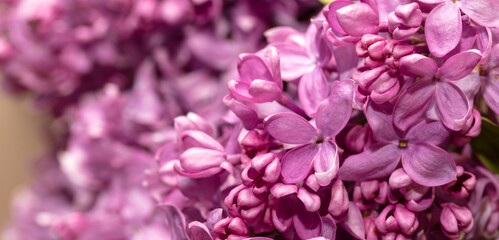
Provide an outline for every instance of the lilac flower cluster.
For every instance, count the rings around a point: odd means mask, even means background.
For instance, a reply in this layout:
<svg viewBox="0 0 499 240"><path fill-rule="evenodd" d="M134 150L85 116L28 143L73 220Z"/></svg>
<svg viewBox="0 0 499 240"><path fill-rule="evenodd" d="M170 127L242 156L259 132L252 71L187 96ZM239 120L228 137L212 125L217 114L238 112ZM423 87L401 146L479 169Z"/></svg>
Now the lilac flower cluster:
<svg viewBox="0 0 499 240"><path fill-rule="evenodd" d="M6 40L0 40L0 61L5 61L5 75L11 84L27 89L39 97L53 103L66 99L59 121L63 132L56 156L40 161L38 182L17 197L11 225L4 234L6 239L118 240L165 239L205 240L332 239L496 239L499 235L499 177L490 158L497 150L485 146L499 137L496 117L499 113L499 73L499 0L337 0L327 4L302 30L297 20L297 6L306 6L300 1L218 1L214 0L114 1L25 1L7 1L12 8L13 16L31 16L24 27L8 24ZM83 44L77 39L79 27L63 24L82 24L100 16L106 23L106 36L94 37L97 26L85 26L91 38ZM106 41L110 47L122 46L134 54L113 58L107 66L91 53L103 54L104 50L90 50ZM67 93L50 85L56 71L69 71L75 84ZM46 39L49 44L38 49L52 53L36 59L28 46L40 43L33 39ZM82 54L62 59L64 48L75 48ZM88 62L88 73L66 68L78 66L80 62ZM31 33L12 41L20 29ZM51 10L33 11L34 2ZM96 15L66 9L88 9ZM283 22L269 21L276 13ZM266 36L267 46L261 45L261 36ZM240 51L253 52L233 58ZM265 30L273 24L286 25ZM55 55L53 62L42 58ZM8 17L0 21L15 21Z"/></svg>
<svg viewBox="0 0 499 240"><path fill-rule="evenodd" d="M134 77L140 64L149 59L158 62L163 72L162 78L177 78L199 69L209 71L215 77L229 69L239 53L245 51L254 51L263 46L262 35L267 28L274 25L300 26L296 20L300 15L308 16L306 12L317 7L320 3L297 0L252 0L235 1L231 0L108 0L104 1L88 0L8 0L0 2L0 70L2 74L2 84L14 92L29 92L39 107L52 110L60 115L63 109L76 103L85 93L98 91L108 83L116 84L122 89L128 89L133 85Z"/></svg>
<svg viewBox="0 0 499 240"><path fill-rule="evenodd" d="M480 135L482 128L483 114L497 121L499 88L495 80L499 45L498 36L499 2L478 0L456 1L360 1L338 0L326 5L304 32L288 27L277 27L264 33L269 45L259 51L240 55L237 68L239 76L228 82L230 93L223 100L231 111L217 127L218 135L206 127L206 121L188 116L176 118L177 139L174 144L163 147L157 154L157 174L163 181L161 204L173 209L166 214L168 223L182 223L176 239L450 239L495 239L498 235L499 219L496 214L498 176L482 166L469 142ZM198 220L190 210L195 207L203 218ZM178 202L178 193L189 200Z"/></svg>

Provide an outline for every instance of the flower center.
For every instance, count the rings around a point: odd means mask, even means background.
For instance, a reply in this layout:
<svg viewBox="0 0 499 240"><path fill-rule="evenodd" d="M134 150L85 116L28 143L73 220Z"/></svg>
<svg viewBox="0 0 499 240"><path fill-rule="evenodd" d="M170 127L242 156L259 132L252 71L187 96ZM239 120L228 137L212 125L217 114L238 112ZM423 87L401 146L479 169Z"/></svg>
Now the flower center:
<svg viewBox="0 0 499 240"><path fill-rule="evenodd" d="M405 147L406 149L408 145L408 141L406 140L399 140L399 148L405 149Z"/></svg>
<svg viewBox="0 0 499 240"><path fill-rule="evenodd" d="M324 138L321 136L319 136L316 141L316 142L314 143L319 144L324 142Z"/></svg>

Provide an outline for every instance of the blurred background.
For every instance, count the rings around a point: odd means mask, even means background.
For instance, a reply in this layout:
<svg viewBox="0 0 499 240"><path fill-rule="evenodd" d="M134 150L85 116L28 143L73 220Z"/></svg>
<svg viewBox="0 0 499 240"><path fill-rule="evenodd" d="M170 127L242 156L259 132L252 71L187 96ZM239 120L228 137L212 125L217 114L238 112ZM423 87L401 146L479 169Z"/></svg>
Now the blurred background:
<svg viewBox="0 0 499 240"><path fill-rule="evenodd" d="M0 230L4 227L10 213L10 206L13 194L28 184L33 163L37 157L43 156L48 146L46 141L43 137L43 126L48 122L46 116L34 110L27 99L23 99L0 91L0 191Z"/></svg>

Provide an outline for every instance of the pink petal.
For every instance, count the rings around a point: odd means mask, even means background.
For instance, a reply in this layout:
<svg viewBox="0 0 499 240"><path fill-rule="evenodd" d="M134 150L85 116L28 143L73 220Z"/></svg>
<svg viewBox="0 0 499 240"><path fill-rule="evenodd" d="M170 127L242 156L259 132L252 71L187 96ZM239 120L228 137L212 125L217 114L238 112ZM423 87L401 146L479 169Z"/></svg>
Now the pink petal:
<svg viewBox="0 0 499 240"><path fill-rule="evenodd" d="M402 164L404 169L414 182L424 186L441 186L457 179L456 175L457 175L455 162L449 154L444 150L426 142L422 142L414 144L409 144L408 149L402 153Z"/></svg>
<svg viewBox="0 0 499 240"><path fill-rule="evenodd" d="M287 198L278 198L278 200L275 206L272 210L272 222L274 226L278 231L283 232L290 228L292 226L293 222L293 211L290 211L291 208L292 210L294 206L294 199L289 197L285 197Z"/></svg>
<svg viewBox="0 0 499 240"><path fill-rule="evenodd" d="M186 221L184 215L175 207L174 206L165 204L158 207L164 214L166 216L165 219L166 228L170 234L170 239L175 239L184 240L188 239L185 233L185 229Z"/></svg>
<svg viewBox="0 0 499 240"><path fill-rule="evenodd" d="M282 93L282 89L279 87L277 83L269 81L258 79L256 79L251 82L248 92L252 96L259 101L256 102L271 102L277 99L279 99Z"/></svg>
<svg viewBox="0 0 499 240"><path fill-rule="evenodd" d="M312 163L319 149L312 144L307 144L291 150L285 154L282 160L282 165L281 172L282 178L284 183L289 184L293 184L299 182L303 180L308 176L311 169Z"/></svg>
<svg viewBox="0 0 499 240"><path fill-rule="evenodd" d="M283 26L279 26L281 27L277 27L267 30L264 34L268 43L274 43L285 42L289 40L290 40L290 38L299 36L303 36L303 33L302 33L291 27Z"/></svg>
<svg viewBox="0 0 499 240"><path fill-rule="evenodd" d="M275 43L271 45L279 50L280 59L281 75L283 80L290 81L295 80L299 78L308 72L312 71L314 67L314 63L306 51L304 47L288 42L282 43Z"/></svg>
<svg viewBox="0 0 499 240"><path fill-rule="evenodd" d="M362 153L350 156L344 161L338 172L339 179L347 181L365 181L377 179L390 175L399 163L401 152L397 145L391 144L376 143L372 145Z"/></svg>
<svg viewBox="0 0 499 240"><path fill-rule="evenodd" d="M376 141L386 143L399 140L400 138L393 127L391 119L392 119L392 112L393 110L391 104L378 105L372 102L369 102L364 112L370 127L373 132L373 136Z"/></svg>
<svg viewBox="0 0 499 240"><path fill-rule="evenodd" d="M362 214L356 205L352 202L350 202L348 212L346 218L341 224L345 229L347 231L351 234L357 239L365 239L366 234L365 230L364 221L362 215Z"/></svg>
<svg viewBox="0 0 499 240"><path fill-rule="evenodd" d="M240 119L246 129L251 130L255 128L258 125L259 121L258 115L255 109L251 106L242 103L233 98L231 95L228 95L223 98L223 101L228 108Z"/></svg>
<svg viewBox="0 0 499 240"><path fill-rule="evenodd" d="M345 33L352 36L356 37L360 37L365 34L377 34L379 27L378 29L379 20L377 14L373 10L368 4L358 2L341 8L336 11L336 16L339 24Z"/></svg>
<svg viewBox="0 0 499 240"><path fill-rule="evenodd" d="M256 79L260 79L270 81L274 80L271 73L264 61L258 56L254 54L241 54L238 64L238 68L239 74L241 81L248 83Z"/></svg>
<svg viewBox="0 0 499 240"><path fill-rule="evenodd" d="M346 0L336 0L338 1L334 1L327 5L324 9L325 10L324 14L328 23L334 31L341 33L345 33L338 21L337 14L337 10L349 5L354 4L353 2Z"/></svg>
<svg viewBox="0 0 499 240"><path fill-rule="evenodd" d="M481 54L478 50L472 49L474 50L468 50L457 54L449 58L440 68L438 72L439 77L443 79L452 80L458 80L464 77L473 71L473 70L477 65L481 59Z"/></svg>
<svg viewBox="0 0 499 240"><path fill-rule="evenodd" d="M333 84L330 96L326 101L322 102L318 108L316 115L316 123L319 130L319 134L324 137L334 137L343 129L348 122L351 115L355 84L353 81L348 79L349 80L335 81Z"/></svg>
<svg viewBox="0 0 499 240"><path fill-rule="evenodd" d="M393 119L393 124L398 128L403 131L405 131L421 118L429 108L433 100L433 96L435 91L435 84L431 81L422 80L413 84L406 89L399 97L396 103L394 108Z"/></svg>
<svg viewBox="0 0 499 240"><path fill-rule="evenodd" d="M328 84L327 79L321 67L316 66L311 72L304 74L300 80L298 87L298 93L300 101L305 112L310 116L314 116L318 107L321 102L327 98L328 94Z"/></svg>
<svg viewBox="0 0 499 240"><path fill-rule="evenodd" d="M189 223L188 227L190 235L189 233L189 235L191 240L213 240L213 238L210 234L210 232L208 228L203 224L197 221L196 221Z"/></svg>
<svg viewBox="0 0 499 240"><path fill-rule="evenodd" d="M301 200L301 201L304 205L307 211L311 212L315 212L319 210L321 204L321 200L319 196L316 194L312 193L305 189L305 188L302 187L298 189L297 197Z"/></svg>
<svg viewBox="0 0 499 240"><path fill-rule="evenodd" d="M325 26L324 28L325 20L316 20L312 19L310 24L305 35L306 39L306 44L305 46L307 50L309 56L313 59L314 63L319 64L317 65L323 66L327 65L331 59L332 55L331 49L325 38Z"/></svg>
<svg viewBox="0 0 499 240"><path fill-rule="evenodd" d="M467 0L461 1L461 5L460 7L462 11L472 19L472 20L480 25L488 27L499 27L499 0Z"/></svg>
<svg viewBox="0 0 499 240"><path fill-rule="evenodd" d="M213 138L207 134L201 131L193 130L188 130L183 133L181 138L183 147L185 149L196 147L199 148L204 148L214 150L221 152L225 151L224 150L223 146L217 141Z"/></svg>
<svg viewBox="0 0 499 240"><path fill-rule="evenodd" d="M296 232L298 236L302 239L308 239L320 236L322 227L322 221L318 212L311 212L307 211L301 202L297 202L294 208L295 214L293 217L293 224Z"/></svg>
<svg viewBox="0 0 499 240"><path fill-rule="evenodd" d="M202 171L213 168L217 168L224 160L225 162L225 157L223 153L219 151L201 148L195 148L190 148L181 154L179 158L182 168L188 172L197 172Z"/></svg>
<svg viewBox="0 0 499 240"><path fill-rule="evenodd" d="M447 1L439 5L432 10L427 17L425 24L425 34L429 50L430 50L431 54L438 57L442 57L455 48L461 39L462 27L461 15L459 9L456 4L451 1Z"/></svg>
<svg viewBox="0 0 499 240"><path fill-rule="evenodd" d="M319 185L324 186L328 186L331 180L335 178L339 168L339 161L338 150L335 143L328 141L326 141L316 147L320 148L314 159L314 165L315 175L318 181Z"/></svg>
<svg viewBox="0 0 499 240"><path fill-rule="evenodd" d="M471 116L471 112L472 108L469 106L469 102L464 93L454 84L450 82L439 82L436 87L435 94L436 105L442 122L445 126L452 130L459 131L464 125L467 119Z"/></svg>
<svg viewBox="0 0 499 240"><path fill-rule="evenodd" d="M437 146L443 143L449 139L450 131L444 127L440 121L433 121L423 120L415 125L408 131L406 135L406 139L413 143L420 142L426 142Z"/></svg>
<svg viewBox="0 0 499 240"><path fill-rule="evenodd" d="M411 54L400 59L400 70L404 75L416 77L433 77L437 71L438 68L436 62L432 59L428 57L424 56L420 54Z"/></svg>
<svg viewBox="0 0 499 240"><path fill-rule="evenodd" d="M315 128L302 117L296 114L292 113L279 113L271 115L264 120L264 126L271 136L280 141L284 143L295 144L303 144L312 142L316 140L318 136Z"/></svg>

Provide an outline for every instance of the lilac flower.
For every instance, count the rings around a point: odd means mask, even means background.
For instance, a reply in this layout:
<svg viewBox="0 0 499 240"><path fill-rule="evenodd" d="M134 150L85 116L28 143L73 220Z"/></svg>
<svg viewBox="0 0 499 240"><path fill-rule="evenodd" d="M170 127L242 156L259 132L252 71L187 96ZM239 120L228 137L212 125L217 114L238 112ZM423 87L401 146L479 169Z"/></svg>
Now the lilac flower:
<svg viewBox="0 0 499 240"><path fill-rule="evenodd" d="M388 13L388 26L389 30L392 34L395 39L400 39L408 37L412 35L418 31L420 27L422 20L422 14L418 4L413 2L409 4L397 6L394 12Z"/></svg>
<svg viewBox="0 0 499 240"><path fill-rule="evenodd" d="M301 146L293 149L286 153L282 160L282 175L284 183L296 183L301 181L308 176L312 164L314 165L315 175L322 186L328 185L335 176L339 168L338 149L336 145L333 141L334 137L341 131L348 121L351 113L351 107L353 99L353 81L349 80L334 83L329 98L321 103L317 111L316 121L317 129L303 118L295 114L289 113L280 113L272 115L266 118L265 123L265 127L272 136L281 142L292 144L301 144Z"/></svg>
<svg viewBox="0 0 499 240"><path fill-rule="evenodd" d="M416 124L404 134L397 133L390 123L391 111L389 107L385 106L377 106L369 103L365 111L368 121L373 131L374 139L378 142L372 145L362 153L348 157L340 168L339 175L339 179L350 181L364 181L377 179L385 177L395 170L400 160L404 169L413 181L424 186L439 186L450 182L456 179L456 165L450 155L444 150L437 146L443 143L448 139L449 133L440 122L432 122L424 120Z"/></svg>
<svg viewBox="0 0 499 240"><path fill-rule="evenodd" d="M416 212L420 212L429 209L432 205L435 199L436 192L434 187L428 187L415 183L403 169L399 168L394 171L390 176L388 181L389 185L392 190L389 194L388 197L390 203L394 204L399 202L406 205L404 206L411 211Z"/></svg>
<svg viewBox="0 0 499 240"><path fill-rule="evenodd" d="M278 49L280 54L283 79L287 81L291 81L299 79L298 90L300 101L306 113L310 116L314 116L318 106L328 95L328 80L323 68L328 64L332 57L332 53L324 37L324 28L322 20L316 19L310 25L305 34L283 27L272 29L266 32L266 36L270 44Z"/></svg>
<svg viewBox="0 0 499 240"><path fill-rule="evenodd" d="M471 232L473 225L473 219L472 215L470 211L467 207L461 206L454 203L443 204L442 212L440 216L440 220L443 232L446 236L451 238L455 238L459 237L461 230L465 233Z"/></svg>
<svg viewBox="0 0 499 240"><path fill-rule="evenodd" d="M318 212L317 211L320 207L320 197L304 187L298 188L294 185L276 184L271 190L273 196L277 198L274 208L272 210L272 221L277 230L283 232L292 227L294 227L294 229L300 238L305 239L321 236L322 221Z"/></svg>
<svg viewBox="0 0 499 240"><path fill-rule="evenodd" d="M429 51L435 56L442 57L456 47L460 40L463 31L461 15L461 11L471 18L473 21L479 25L487 27L499 27L499 2L494 0L490 1L482 0L462 0L458 1L444 0L425 0L424 2L433 4L440 3L428 14L425 25L425 33Z"/></svg>
<svg viewBox="0 0 499 240"><path fill-rule="evenodd" d="M400 204L395 205L390 205L385 208L375 220L376 230L380 232L382 236L382 239L388 238L397 239L411 239L411 237L415 232L417 228L418 230L419 222L417 216L412 212Z"/></svg>
<svg viewBox="0 0 499 240"><path fill-rule="evenodd" d="M365 34L376 34L379 29L379 18L377 12L368 4L361 2L356 2L345 0L335 1L327 5L324 10L324 15L330 27L327 32L326 35L329 41L336 45L348 45L356 42Z"/></svg>
<svg viewBox="0 0 499 240"><path fill-rule="evenodd" d="M255 103L270 102L279 99L282 93L282 84L279 65L279 54L276 48L272 47L268 47L255 54L245 54L241 55L238 63L239 81L231 80L228 85L232 94L244 100Z"/></svg>
<svg viewBox="0 0 499 240"><path fill-rule="evenodd" d="M406 75L418 77L422 77L423 79L413 84L404 91L395 104L393 123L401 130L405 131L423 116L430 107L433 102L435 102L440 118L443 124L450 129L455 130L461 130L464 124L471 114L471 108L465 94L452 81L458 80L464 77L471 72L481 59L480 53L475 50L469 50L457 54L448 59L441 67L438 67L433 59L417 54L410 55L401 59L400 66L401 72Z"/></svg>

